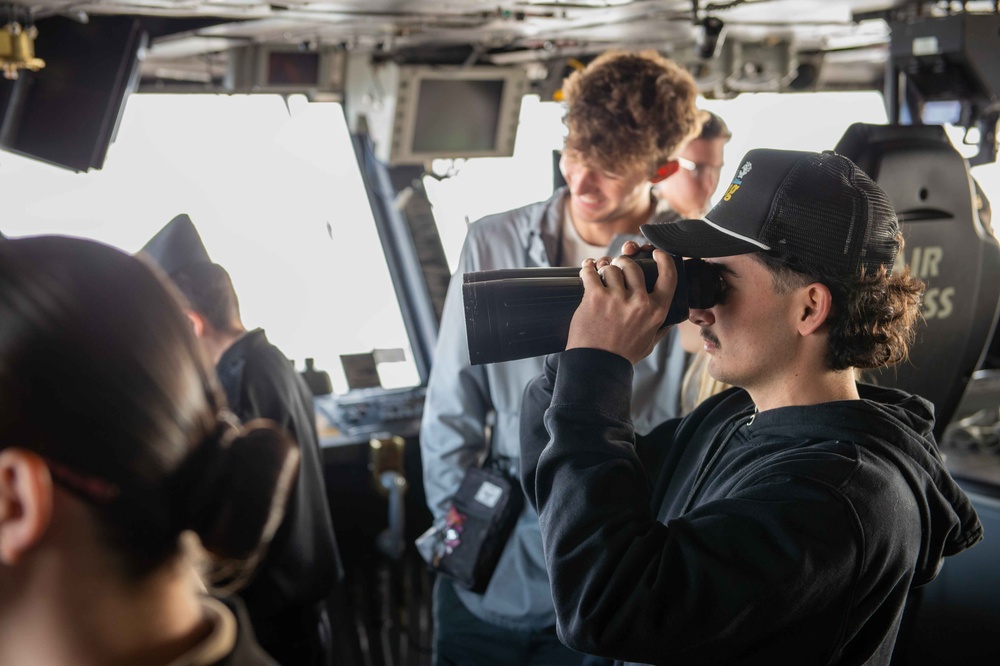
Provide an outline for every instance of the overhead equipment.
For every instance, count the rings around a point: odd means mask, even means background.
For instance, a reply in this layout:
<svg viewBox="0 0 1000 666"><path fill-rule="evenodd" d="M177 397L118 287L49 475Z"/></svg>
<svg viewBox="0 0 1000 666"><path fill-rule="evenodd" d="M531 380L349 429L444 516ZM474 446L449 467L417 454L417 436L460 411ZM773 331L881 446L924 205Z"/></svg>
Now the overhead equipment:
<svg viewBox="0 0 1000 666"><path fill-rule="evenodd" d="M967 141L978 144L980 149L978 154L969 159L971 166L995 162L997 157L997 123L1000 116L1000 35L1000 14L970 13L963 12L939 17L919 17L891 22L891 65L886 94L891 122L910 122L914 124L941 124L946 122L965 127ZM978 130L978 141L970 140Z"/></svg>

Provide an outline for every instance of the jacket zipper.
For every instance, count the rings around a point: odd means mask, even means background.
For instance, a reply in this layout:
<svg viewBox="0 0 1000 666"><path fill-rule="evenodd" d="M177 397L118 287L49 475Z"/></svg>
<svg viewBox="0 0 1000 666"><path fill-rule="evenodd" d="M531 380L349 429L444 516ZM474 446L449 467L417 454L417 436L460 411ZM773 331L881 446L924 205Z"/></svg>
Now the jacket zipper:
<svg viewBox="0 0 1000 666"><path fill-rule="evenodd" d="M681 516L689 511L696 496L700 493L702 486L705 482L714 465L725 449L729 441L742 425L748 426L752 424L757 414L756 408L748 420L744 423L746 416L742 415L735 417L735 424L732 425L724 437L718 440L719 443L706 461L701 467L688 497L682 510Z"/></svg>

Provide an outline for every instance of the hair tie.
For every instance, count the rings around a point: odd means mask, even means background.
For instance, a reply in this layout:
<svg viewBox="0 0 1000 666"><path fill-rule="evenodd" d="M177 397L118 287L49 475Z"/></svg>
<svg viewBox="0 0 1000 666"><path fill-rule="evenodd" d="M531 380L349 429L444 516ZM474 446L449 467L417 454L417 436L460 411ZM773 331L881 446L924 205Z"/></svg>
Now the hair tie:
<svg viewBox="0 0 1000 666"><path fill-rule="evenodd" d="M42 456L46 463L53 481L76 494L84 499L100 504L107 504L117 499L122 494L119 486L98 476L72 468L48 457Z"/></svg>
<svg viewBox="0 0 1000 666"><path fill-rule="evenodd" d="M216 415L216 429L214 433L214 442L212 442L217 451L223 451L229 448L235 438L239 436L241 429L241 422L235 414L227 409L221 409ZM201 443L204 447L205 442Z"/></svg>

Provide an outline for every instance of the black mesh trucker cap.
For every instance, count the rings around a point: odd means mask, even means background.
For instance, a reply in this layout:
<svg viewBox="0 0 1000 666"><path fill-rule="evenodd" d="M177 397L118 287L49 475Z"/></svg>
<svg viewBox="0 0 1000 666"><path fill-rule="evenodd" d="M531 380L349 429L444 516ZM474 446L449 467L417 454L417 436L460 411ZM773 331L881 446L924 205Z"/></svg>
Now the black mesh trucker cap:
<svg viewBox="0 0 1000 666"><path fill-rule="evenodd" d="M848 159L832 152L819 153L755 148L745 155L722 199L704 218L642 225L641 231L655 247L675 255L702 258L721 257L764 251L800 266L823 268L837 275L854 275L864 266L869 272L881 266L893 267L897 252L898 222L887 196L864 172Z"/></svg>

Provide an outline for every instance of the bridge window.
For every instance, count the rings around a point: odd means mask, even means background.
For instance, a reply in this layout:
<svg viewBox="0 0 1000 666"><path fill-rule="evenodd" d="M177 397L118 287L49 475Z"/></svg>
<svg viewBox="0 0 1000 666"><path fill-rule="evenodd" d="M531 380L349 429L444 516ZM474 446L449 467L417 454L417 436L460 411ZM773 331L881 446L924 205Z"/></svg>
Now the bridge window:
<svg viewBox="0 0 1000 666"><path fill-rule="evenodd" d="M133 95L128 101L116 141L111 147L103 170L81 175L8 153L0 153L0 175L6 203L0 230L10 236L55 233L94 238L132 253L179 212L191 215L213 259L230 270L239 296L245 325L266 328L270 339L302 368L306 357L315 358L317 367L330 372L337 393L348 390L338 356L381 349L404 349L406 361L378 365L383 386L393 388L419 384L399 308L352 150L342 108L336 104L286 104L279 96Z"/></svg>

